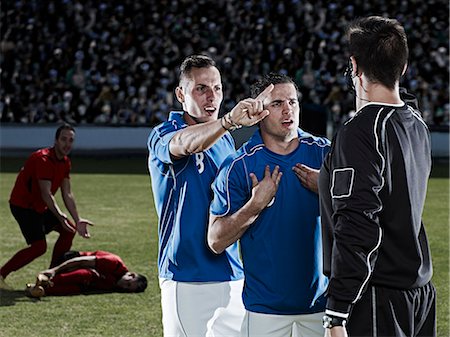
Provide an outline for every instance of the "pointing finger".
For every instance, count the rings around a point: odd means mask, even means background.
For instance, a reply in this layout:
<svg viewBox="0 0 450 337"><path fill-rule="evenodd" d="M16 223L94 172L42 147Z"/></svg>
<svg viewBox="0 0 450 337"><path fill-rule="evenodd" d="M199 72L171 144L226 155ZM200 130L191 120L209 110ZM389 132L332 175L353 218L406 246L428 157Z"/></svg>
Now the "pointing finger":
<svg viewBox="0 0 450 337"><path fill-rule="evenodd" d="M274 86L275 85L271 84L265 88L255 99L258 100L264 101L269 95L272 90L273 90Z"/></svg>

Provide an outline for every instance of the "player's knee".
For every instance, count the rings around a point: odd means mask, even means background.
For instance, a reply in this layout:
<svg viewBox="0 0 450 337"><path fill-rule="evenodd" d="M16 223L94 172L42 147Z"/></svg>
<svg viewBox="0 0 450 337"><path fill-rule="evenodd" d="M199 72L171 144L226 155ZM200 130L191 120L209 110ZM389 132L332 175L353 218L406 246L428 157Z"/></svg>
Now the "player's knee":
<svg viewBox="0 0 450 337"><path fill-rule="evenodd" d="M45 240L39 240L41 241L37 241L31 244L31 249L32 247L35 256L39 256L44 255L47 249L47 244Z"/></svg>
<svg viewBox="0 0 450 337"><path fill-rule="evenodd" d="M66 231L65 231L61 233L60 234L60 238L66 241L67 242L72 242L75 236L76 232L74 233Z"/></svg>

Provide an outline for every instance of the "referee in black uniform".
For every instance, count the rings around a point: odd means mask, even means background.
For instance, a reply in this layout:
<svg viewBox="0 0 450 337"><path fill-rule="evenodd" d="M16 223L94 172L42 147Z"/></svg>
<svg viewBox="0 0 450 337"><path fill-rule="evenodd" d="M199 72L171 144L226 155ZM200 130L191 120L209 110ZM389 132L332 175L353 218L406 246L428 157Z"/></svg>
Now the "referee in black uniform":
<svg viewBox="0 0 450 337"><path fill-rule="evenodd" d="M425 229L421 219L431 167L431 152L429 131L416 107L409 106L402 99L399 89L399 80L406 70L408 55L407 37L403 28L396 20L373 16L356 20L349 26L347 34L350 54L349 68L347 72L349 82L355 91L356 115L344 124L334 138L331 150L320 172L319 184L324 254L324 272L330 279L327 295L326 314L324 318L325 336L436 336L435 302L437 294L431 282L432 270L430 251Z"/></svg>

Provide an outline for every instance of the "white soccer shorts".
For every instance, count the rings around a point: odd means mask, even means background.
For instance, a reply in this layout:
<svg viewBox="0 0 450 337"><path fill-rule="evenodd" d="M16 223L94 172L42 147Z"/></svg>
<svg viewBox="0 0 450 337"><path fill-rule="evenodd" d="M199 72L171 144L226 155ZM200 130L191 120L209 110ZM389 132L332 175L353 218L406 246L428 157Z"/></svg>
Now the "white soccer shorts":
<svg viewBox="0 0 450 337"><path fill-rule="evenodd" d="M308 337L324 337L324 329L322 323L323 312L311 314L295 315L278 315L258 313L247 311L244 320L241 333L241 337Z"/></svg>
<svg viewBox="0 0 450 337"><path fill-rule="evenodd" d="M164 279L160 279L162 314L164 337L236 337L240 336L240 331L245 313L245 309L242 302L242 298L243 280L224 282L180 282Z"/></svg>

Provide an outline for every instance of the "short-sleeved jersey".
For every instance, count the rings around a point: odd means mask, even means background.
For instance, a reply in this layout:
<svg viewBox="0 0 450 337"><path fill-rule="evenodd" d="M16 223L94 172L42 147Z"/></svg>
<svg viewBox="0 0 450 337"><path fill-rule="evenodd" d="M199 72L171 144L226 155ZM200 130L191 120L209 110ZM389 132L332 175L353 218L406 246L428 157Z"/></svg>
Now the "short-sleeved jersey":
<svg viewBox="0 0 450 337"><path fill-rule="evenodd" d="M93 252L80 252L81 256L96 256L95 266L95 270L99 273L99 278L94 279L90 285L90 289L103 290L112 290L116 288L117 283L122 276L128 272L128 269L125 265L120 257L112 253L104 251L97 251Z"/></svg>
<svg viewBox="0 0 450 337"><path fill-rule="evenodd" d="M46 295L72 295L92 291L111 291L118 290L117 283L128 270L120 257L112 253L104 251L95 251L93 252L79 252L81 256L95 256L95 270L86 268L82 268L56 274L52 279L53 286L46 288Z"/></svg>
<svg viewBox="0 0 450 337"><path fill-rule="evenodd" d="M206 242L206 234L209 218L209 207L212 197L211 185L220 165L227 156L235 151L234 142L231 136L228 132L223 136L209 149L177 160L172 159L169 150L169 143L174 134L187 126L183 118L183 112L171 112L168 121L161 124L153 129L149 136L148 143L149 154L148 163L155 205L159 220L159 253L158 260L160 277L176 281L193 282L218 282L234 280L243 278L243 271L236 244L229 247L224 253L217 255L210 251Z"/></svg>
<svg viewBox="0 0 450 337"><path fill-rule="evenodd" d="M38 180L47 180L51 181L51 193L54 195L61 185L64 179L69 177L71 166L70 159L66 156L60 160L56 157L54 147L39 150L31 154L17 176L15 184L11 193L9 202L13 205L34 210L39 213L45 212L47 206L42 198Z"/></svg>
<svg viewBox="0 0 450 337"><path fill-rule="evenodd" d="M224 162L213 185L214 197L210 209L211 214L218 216L231 215L241 208L250 198L253 184L248 174L254 173L259 181L263 178L266 165L270 166L271 172L277 164L283 173L277 192L273 200L266 209L262 211L257 219L247 230L240 239L241 252L244 266L245 280L243 299L246 309L253 312L273 314L304 314L324 311L324 294L327 282L322 270L322 251L319 215L319 203L317 194L303 187L292 169L295 164L300 163L319 169L325 156L329 149L329 141L325 138L314 137L298 128L299 147L288 155L276 154L266 148L258 129L250 140Z"/></svg>
<svg viewBox="0 0 450 337"><path fill-rule="evenodd" d="M319 183L324 249L324 272L330 276L327 309L348 314L352 305L359 300L369 284L381 287L404 289L418 288L428 283L432 275L431 257L422 217L431 165L431 146L429 131L418 111L405 104L395 105L371 102L365 105L355 115L340 128L333 141L331 150L325 161L320 173Z"/></svg>

